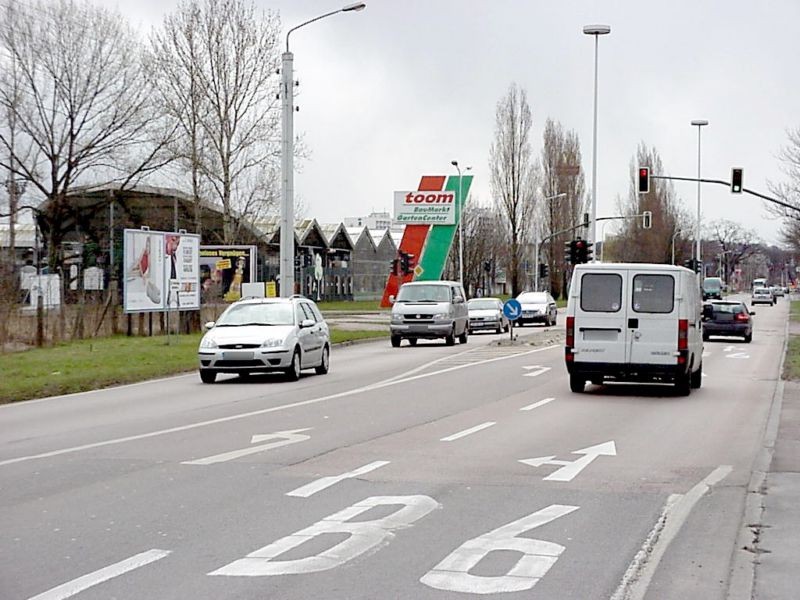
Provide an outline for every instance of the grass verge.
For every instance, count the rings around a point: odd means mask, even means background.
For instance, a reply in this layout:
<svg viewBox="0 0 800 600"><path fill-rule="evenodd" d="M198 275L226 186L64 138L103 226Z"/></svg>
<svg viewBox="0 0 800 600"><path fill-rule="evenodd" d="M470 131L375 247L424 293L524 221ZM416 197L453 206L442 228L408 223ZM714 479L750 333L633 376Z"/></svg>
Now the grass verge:
<svg viewBox="0 0 800 600"><path fill-rule="evenodd" d="M201 334L170 336L170 344L166 345L166 337L126 337L122 336L79 341L54 347L0 355L0 404L42 397L79 392L162 377L193 370L197 367L197 349ZM352 331L332 329L331 336L333 344L349 341L389 336L388 332L359 330Z"/></svg>
<svg viewBox="0 0 800 600"><path fill-rule="evenodd" d="M790 306L790 321L800 321L800 301L791 301Z"/></svg>
<svg viewBox="0 0 800 600"><path fill-rule="evenodd" d="M381 312L380 300L356 300L352 301L321 301L316 304L322 312L331 311L364 312Z"/></svg>
<svg viewBox="0 0 800 600"><path fill-rule="evenodd" d="M800 380L800 335L790 335L787 347L786 357L785 357L783 377L786 380Z"/></svg>

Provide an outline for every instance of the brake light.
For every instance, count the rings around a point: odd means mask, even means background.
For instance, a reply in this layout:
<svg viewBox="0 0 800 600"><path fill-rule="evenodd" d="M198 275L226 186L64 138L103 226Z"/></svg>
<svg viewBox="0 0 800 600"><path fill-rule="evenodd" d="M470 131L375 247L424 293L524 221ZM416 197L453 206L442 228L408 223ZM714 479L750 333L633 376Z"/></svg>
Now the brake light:
<svg viewBox="0 0 800 600"><path fill-rule="evenodd" d="M574 332L575 320L574 316L568 316L566 320L566 338L565 345L569 348L574 347Z"/></svg>
<svg viewBox="0 0 800 600"><path fill-rule="evenodd" d="M745 313L741 312L743 313L736 313L734 317L735 321L742 322L748 322L749 320L749 315Z"/></svg>
<svg viewBox="0 0 800 600"><path fill-rule="evenodd" d="M679 319L678 324L678 350L680 351L688 349L688 325L689 323L687 319Z"/></svg>

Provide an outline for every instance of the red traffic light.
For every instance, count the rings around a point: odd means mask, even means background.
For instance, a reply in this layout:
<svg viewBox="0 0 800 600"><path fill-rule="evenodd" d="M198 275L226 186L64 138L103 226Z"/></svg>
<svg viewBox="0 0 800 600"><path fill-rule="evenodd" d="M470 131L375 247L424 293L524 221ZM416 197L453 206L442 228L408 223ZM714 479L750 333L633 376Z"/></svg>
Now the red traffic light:
<svg viewBox="0 0 800 600"><path fill-rule="evenodd" d="M644 194L649 192L649 167L640 167L638 170L638 184L637 188L639 194Z"/></svg>

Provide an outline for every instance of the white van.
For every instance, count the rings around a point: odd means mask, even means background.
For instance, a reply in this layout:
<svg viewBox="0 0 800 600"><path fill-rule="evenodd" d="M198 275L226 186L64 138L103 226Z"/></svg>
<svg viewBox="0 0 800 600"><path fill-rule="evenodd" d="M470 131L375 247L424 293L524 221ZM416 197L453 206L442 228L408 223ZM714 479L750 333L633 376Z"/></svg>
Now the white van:
<svg viewBox="0 0 800 600"><path fill-rule="evenodd" d="M396 348L400 346L402 339L407 339L411 345L415 345L419 339L429 339L444 338L447 345L454 345L456 337L462 345L467 343L469 331L469 315L464 290L460 283L452 281L419 281L402 284L396 298L390 297L392 306L390 330L391 334L391 345Z"/></svg>
<svg viewBox="0 0 800 600"><path fill-rule="evenodd" d="M700 388L702 380L702 307L697 275L691 270L682 267L662 264L590 263L575 266L567 306L565 359L572 392L583 392L587 380L595 384L611 381L674 383L679 394L688 395L691 388Z"/></svg>

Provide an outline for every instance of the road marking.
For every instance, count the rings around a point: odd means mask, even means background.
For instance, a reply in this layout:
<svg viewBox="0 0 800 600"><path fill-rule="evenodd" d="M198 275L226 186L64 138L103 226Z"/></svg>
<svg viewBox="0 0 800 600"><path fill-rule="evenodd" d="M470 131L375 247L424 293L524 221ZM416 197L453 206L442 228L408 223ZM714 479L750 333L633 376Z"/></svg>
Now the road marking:
<svg viewBox="0 0 800 600"><path fill-rule="evenodd" d="M279 439L277 441L257 446L252 446L244 449L223 453L200 459L182 462L181 464L190 465L207 465L230 461L235 459L303 441L310 439L310 436L301 434L300 432L308 431L312 428L305 428L294 430L282 431L269 434L263 434L253 435L251 439L251 444L265 441L273 439Z"/></svg>
<svg viewBox="0 0 800 600"><path fill-rule="evenodd" d="M451 435L440 439L440 441L447 442L456 440L467 436L477 432L488 428L494 426L497 422L486 422L479 425L473 427Z"/></svg>
<svg viewBox="0 0 800 600"><path fill-rule="evenodd" d="M319 572L335 568L372 550L376 550L390 542L397 530L408 527L442 505L429 496L415 495L411 496L382 496L370 497L323 519L306 528L278 540L208 574L212 576L234 576L255 577ZM314 555L296 559L275 560L281 555L315 538L328 534L347 534L345 538L331 547ZM401 505L388 515L372 520L352 521L372 508Z"/></svg>
<svg viewBox="0 0 800 600"><path fill-rule="evenodd" d="M526 370L530 371L522 376L528 377L535 377L540 375L552 369L549 367L545 367L537 365L533 366L526 366L522 368L526 369Z"/></svg>
<svg viewBox="0 0 800 600"><path fill-rule="evenodd" d="M406 383L475 366L506 360L561 347L560 345L551 345L516 354L497 357L471 363L458 365L439 370L411 376L400 379L392 379L329 395L258 410L246 412L156 431L70 447L47 452L8 459L0 461L0 466L19 463L42 458L48 458L76 452L160 436L248 418L252 417L316 404Z"/></svg>
<svg viewBox="0 0 800 600"><path fill-rule="evenodd" d="M559 481L566 482L570 481L597 458L600 456L617 456L614 440L571 452L571 453L585 455L580 458L573 461L554 460L556 456L550 456L519 460L519 462L535 467L539 467L545 465L559 465L562 467L553 473L542 479L549 481Z"/></svg>
<svg viewBox="0 0 800 600"><path fill-rule="evenodd" d="M746 359L750 358L750 355L744 352L733 352L726 355L726 358L737 359Z"/></svg>
<svg viewBox="0 0 800 600"><path fill-rule="evenodd" d="M73 580L63 584L30 598L29 600L62 600L76 595L85 590L116 577L161 559L169 555L171 551L155 549L151 549Z"/></svg>
<svg viewBox="0 0 800 600"><path fill-rule="evenodd" d="M547 398L521 408L518 410L523 411L529 411L539 407L547 404L555 400L555 398Z"/></svg>
<svg viewBox="0 0 800 600"><path fill-rule="evenodd" d="M723 350L723 352L730 352L737 349L736 347L731 345L732 346L726 346Z"/></svg>
<svg viewBox="0 0 800 600"><path fill-rule="evenodd" d="M391 461L375 461L352 471L347 472L340 475L323 477L287 493L288 496L307 498L344 480L358 477L389 464Z"/></svg>
<svg viewBox="0 0 800 600"><path fill-rule="evenodd" d="M653 576L667 549L688 518L695 505L710 488L724 479L732 470L731 466L723 465L715 469L705 478L683 496L675 494L670 496L660 517L646 539L644 544L627 569L619 586L610 600L643 600Z"/></svg>
<svg viewBox="0 0 800 600"><path fill-rule="evenodd" d="M466 542L456 549L419 580L424 584L439 590L479 594L495 594L527 590L534 587L555 563L565 548L556 543L525 537L525 533L577 510L578 506L551 505L545 508ZM509 550L521 555L504 576L481 576L468 573L491 552Z"/></svg>

